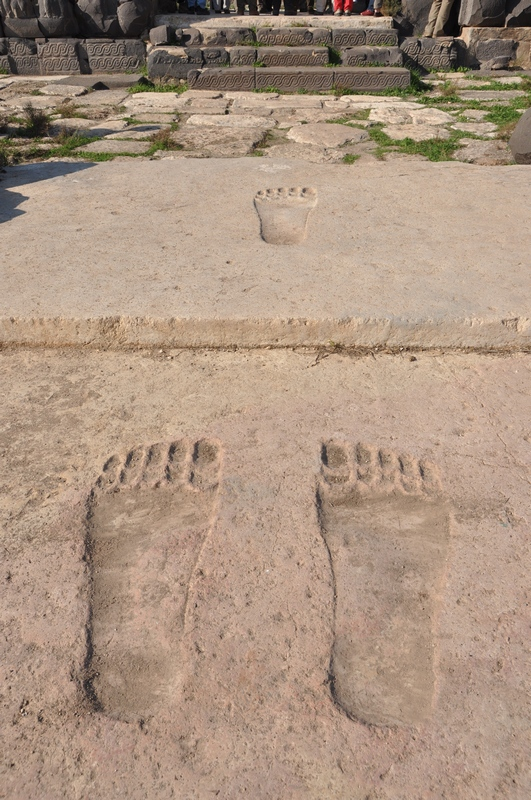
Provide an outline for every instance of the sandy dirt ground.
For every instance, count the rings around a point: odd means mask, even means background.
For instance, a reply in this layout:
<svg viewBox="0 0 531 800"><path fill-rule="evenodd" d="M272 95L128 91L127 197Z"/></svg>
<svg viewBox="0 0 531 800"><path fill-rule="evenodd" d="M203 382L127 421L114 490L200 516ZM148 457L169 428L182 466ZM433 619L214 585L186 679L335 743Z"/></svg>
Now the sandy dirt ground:
<svg viewBox="0 0 531 800"><path fill-rule="evenodd" d="M5 349L0 355L1 684L0 796L12 800L71 799L288 800L527 800L531 792L529 634L531 404L529 355L415 354L367 356L267 350L248 352L179 351L99 352Z"/></svg>

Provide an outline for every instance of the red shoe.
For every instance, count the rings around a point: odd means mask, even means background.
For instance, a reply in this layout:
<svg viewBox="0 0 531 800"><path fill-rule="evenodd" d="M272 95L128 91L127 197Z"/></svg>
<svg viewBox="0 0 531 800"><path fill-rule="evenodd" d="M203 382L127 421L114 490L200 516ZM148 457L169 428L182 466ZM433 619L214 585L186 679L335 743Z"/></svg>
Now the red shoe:
<svg viewBox="0 0 531 800"><path fill-rule="evenodd" d="M375 12L369 9L368 9L363 12L361 12L360 16L374 16L375 14Z"/></svg>

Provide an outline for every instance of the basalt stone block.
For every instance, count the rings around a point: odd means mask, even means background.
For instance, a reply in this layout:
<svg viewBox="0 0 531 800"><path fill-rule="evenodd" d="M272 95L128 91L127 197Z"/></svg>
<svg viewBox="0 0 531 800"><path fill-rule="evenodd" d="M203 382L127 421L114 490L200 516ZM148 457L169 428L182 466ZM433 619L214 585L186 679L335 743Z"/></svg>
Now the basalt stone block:
<svg viewBox="0 0 531 800"><path fill-rule="evenodd" d="M210 68L199 70L190 70L188 73L188 82L191 89L213 90L226 91L252 91L255 87L255 69L251 67L236 67L234 68Z"/></svg>
<svg viewBox="0 0 531 800"><path fill-rule="evenodd" d="M366 42L366 29L356 29L338 28L332 30L332 40L334 48L347 48L364 46Z"/></svg>
<svg viewBox="0 0 531 800"><path fill-rule="evenodd" d="M514 131L509 141L509 146L515 160L518 164L526 164L531 165L531 109L528 109L522 116L518 122Z"/></svg>
<svg viewBox="0 0 531 800"><path fill-rule="evenodd" d="M175 29L169 25L161 25L150 29L149 35L150 43L154 46L170 45L175 43L176 39L175 34Z"/></svg>
<svg viewBox="0 0 531 800"><path fill-rule="evenodd" d="M38 22L43 36L51 38L69 36L75 36L79 31L79 26L74 11L74 5L73 0L39 0L39 13Z"/></svg>
<svg viewBox="0 0 531 800"><path fill-rule="evenodd" d="M138 69L146 63L145 44L139 40L115 40L87 39L84 47L88 61L89 71L93 73L98 72L123 72Z"/></svg>
<svg viewBox="0 0 531 800"><path fill-rule="evenodd" d="M426 38L418 39L410 37L403 40L400 47L404 54L404 63L409 67L420 68L425 70L434 69L452 69L456 66L458 54L456 46L453 40L447 41L439 39Z"/></svg>
<svg viewBox="0 0 531 800"><path fill-rule="evenodd" d="M201 50L197 48L168 47L166 48L155 48L149 53L147 61L149 78L159 78L186 79L190 70L195 67L200 68L203 62Z"/></svg>
<svg viewBox="0 0 531 800"><path fill-rule="evenodd" d="M460 10L459 17L459 25L470 27L503 27L505 19L505 0L463 0Z"/></svg>
<svg viewBox="0 0 531 800"><path fill-rule="evenodd" d="M236 66L254 66L255 62L257 59L257 50L253 47L232 47L229 52L230 63L231 67Z"/></svg>
<svg viewBox="0 0 531 800"><path fill-rule="evenodd" d="M3 73L11 73L11 66L9 61L9 57L6 55L0 55L0 69L1 69Z"/></svg>
<svg viewBox="0 0 531 800"><path fill-rule="evenodd" d="M368 93L382 91L389 88L405 88L410 85L410 73L407 69L393 68L375 68L337 67L333 69L334 77L334 86L337 88L350 89Z"/></svg>
<svg viewBox="0 0 531 800"><path fill-rule="evenodd" d="M531 26L531 4L530 0L510 0L507 6L507 14L505 20L505 27L526 27Z"/></svg>
<svg viewBox="0 0 531 800"><path fill-rule="evenodd" d="M255 41L254 31L249 28L227 28L223 29L207 28L199 28L201 35L203 44L214 47L222 47L244 45L253 45Z"/></svg>
<svg viewBox="0 0 531 800"><path fill-rule="evenodd" d="M402 66L404 58L402 51L397 47L386 48L384 47L357 47L355 48L349 48L341 51L341 63L345 66L362 66L365 64L382 64L386 66Z"/></svg>
<svg viewBox="0 0 531 800"><path fill-rule="evenodd" d="M117 12L117 4L116 0L83 0L76 0L75 12L79 23L80 33L83 36L89 38L100 36L111 38L119 37L123 35L118 19Z"/></svg>
<svg viewBox="0 0 531 800"><path fill-rule="evenodd" d="M403 27L408 28L407 33L414 33L421 35L425 28L427 23L432 3L432 0L402 0L401 6Z"/></svg>
<svg viewBox="0 0 531 800"><path fill-rule="evenodd" d="M0 56L7 56L9 47L9 40L6 38L0 38Z"/></svg>
<svg viewBox="0 0 531 800"><path fill-rule="evenodd" d="M326 66L329 60L328 49L323 47L264 47L257 49L257 60L262 63L265 67L300 67L304 66L313 67Z"/></svg>
<svg viewBox="0 0 531 800"><path fill-rule="evenodd" d="M476 58L482 68L489 69L505 69L516 56L517 42L511 39L491 39L493 40L481 41L476 44L475 51Z"/></svg>
<svg viewBox="0 0 531 800"><path fill-rule="evenodd" d="M126 37L137 37L142 35L149 26L150 19L152 14L152 5L151 0L125 0L125 2L118 0L117 17L122 34Z"/></svg>
<svg viewBox="0 0 531 800"><path fill-rule="evenodd" d="M200 31L195 28L186 28L184 29L176 29L175 34L175 43L180 46L185 47L195 47L200 45L203 40Z"/></svg>
<svg viewBox="0 0 531 800"><path fill-rule="evenodd" d="M37 46L35 41L21 38L8 38L8 57L10 66L10 70L13 74L26 75L40 75L41 73L39 61L37 53Z"/></svg>
<svg viewBox="0 0 531 800"><path fill-rule="evenodd" d="M201 48L203 59L203 63L206 67L211 66L221 66L229 64L229 55L226 49L221 47L205 47Z"/></svg>
<svg viewBox="0 0 531 800"><path fill-rule="evenodd" d="M60 39L52 39L43 44L37 44L37 53L42 74L58 74L79 73L81 69L78 50L78 43L76 40Z"/></svg>
<svg viewBox="0 0 531 800"><path fill-rule="evenodd" d="M27 13L29 16L10 16L2 14L2 18L4 33L6 37L25 38L38 38L42 36L42 32L39 27L37 17L30 15L31 8L26 8L26 3L20 13ZM32 5L30 2L28 5Z"/></svg>
<svg viewBox="0 0 531 800"><path fill-rule="evenodd" d="M332 46L332 31L325 28L309 28L312 35L312 44L315 46Z"/></svg>
<svg viewBox="0 0 531 800"><path fill-rule="evenodd" d="M394 29L366 29L366 44L369 46L398 46L398 31Z"/></svg>
<svg viewBox="0 0 531 800"><path fill-rule="evenodd" d="M300 89L305 89L311 91L330 91L333 87L333 70L326 68L298 67L288 68L280 68L265 68L256 70L256 89L262 89L270 87L289 92L296 92Z"/></svg>
<svg viewBox="0 0 531 800"><path fill-rule="evenodd" d="M311 30L307 28L289 28L262 28L257 30L257 43L269 46L301 46L313 44L313 35Z"/></svg>

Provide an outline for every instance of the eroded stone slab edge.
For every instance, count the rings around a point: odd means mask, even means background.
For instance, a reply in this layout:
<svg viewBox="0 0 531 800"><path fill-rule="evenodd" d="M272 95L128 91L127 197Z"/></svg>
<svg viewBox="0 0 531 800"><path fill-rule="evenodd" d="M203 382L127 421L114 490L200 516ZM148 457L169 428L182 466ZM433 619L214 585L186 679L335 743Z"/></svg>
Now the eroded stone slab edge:
<svg viewBox="0 0 531 800"><path fill-rule="evenodd" d="M79 347L99 347L116 350L138 347L206 348L317 347L406 348L420 350L442 348L474 350L478 352L497 350L527 351L531 349L531 318L512 318L484 321L479 319L429 320L372 319L354 318L337 320L293 319L162 319L142 317L109 316L104 318L38 318L30 319L0 318L0 346Z"/></svg>

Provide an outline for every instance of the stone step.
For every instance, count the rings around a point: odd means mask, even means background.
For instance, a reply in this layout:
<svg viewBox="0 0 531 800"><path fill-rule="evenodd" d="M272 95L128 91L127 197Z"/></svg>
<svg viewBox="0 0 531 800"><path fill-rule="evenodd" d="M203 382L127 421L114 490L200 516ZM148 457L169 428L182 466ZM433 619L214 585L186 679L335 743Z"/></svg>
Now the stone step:
<svg viewBox="0 0 531 800"><path fill-rule="evenodd" d="M383 17L379 18L355 16L347 17L335 17L330 15L320 16L280 16L261 15L254 17L231 15L225 15L217 17L203 18L198 23L198 17L194 15L178 14L160 14L155 16L154 25L172 25L177 28L194 27L215 29L219 28L223 29L247 26L252 22L252 26L256 28L272 27L277 28L293 27L295 22L297 27L323 28L331 30L345 28L370 28L391 29L395 27L392 17Z"/></svg>
<svg viewBox="0 0 531 800"><path fill-rule="evenodd" d="M148 75L150 79L185 80L190 70L208 67L255 67L259 68L290 67L327 67L339 54L341 66L363 66L367 65L402 66L404 58L402 50L398 47L354 47L342 49L332 54L328 47L262 47L258 46L214 47L188 47L154 47L148 55Z"/></svg>
<svg viewBox="0 0 531 800"><path fill-rule="evenodd" d="M382 91L388 88L406 88L410 83L410 73L407 69L387 67L374 67L370 68L348 67L319 68L307 67L274 67L268 68L235 67L229 68L212 68L189 70L188 81L190 88L203 90L234 91L249 91L272 88L285 92L296 92L302 89L309 91L325 92L339 87L369 93Z"/></svg>
<svg viewBox="0 0 531 800"><path fill-rule="evenodd" d="M264 27L256 30L248 27L237 27L225 29L213 28L206 29L199 26L184 27L179 28L169 23L150 29L150 41L154 46L175 45L187 47L202 46L228 47L233 46L275 46L286 47L331 46L335 48L359 46L398 46L398 31L390 28L384 29L370 27L360 28L346 28L330 30L323 28L301 27L282 28Z"/></svg>

